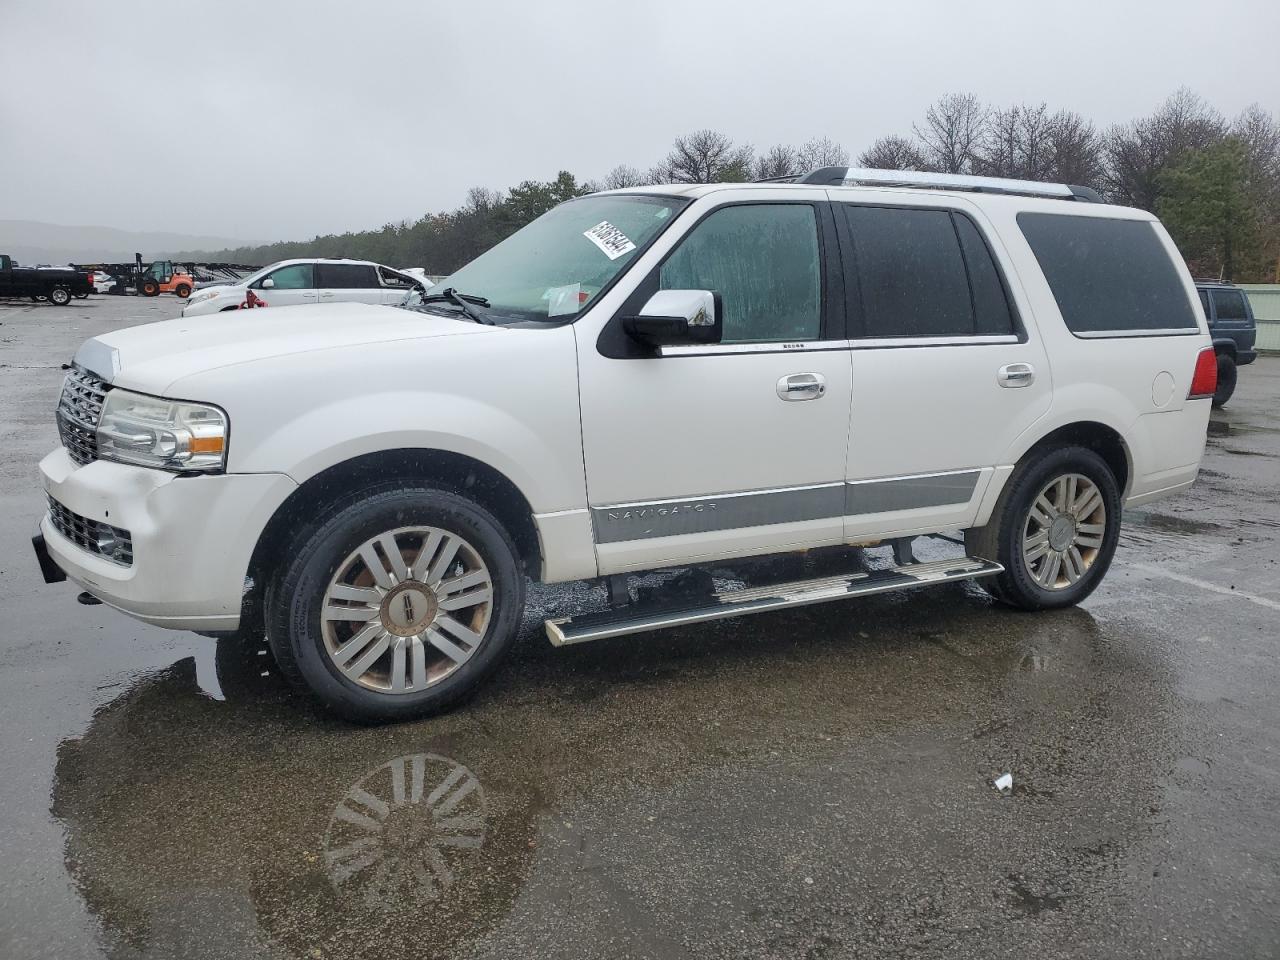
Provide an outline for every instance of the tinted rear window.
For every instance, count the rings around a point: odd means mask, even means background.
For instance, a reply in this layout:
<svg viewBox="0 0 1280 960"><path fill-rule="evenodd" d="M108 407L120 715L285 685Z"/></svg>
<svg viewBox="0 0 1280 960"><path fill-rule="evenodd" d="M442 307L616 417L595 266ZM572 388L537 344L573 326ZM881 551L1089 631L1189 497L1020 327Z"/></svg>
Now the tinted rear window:
<svg viewBox="0 0 1280 960"><path fill-rule="evenodd" d="M1243 320L1247 319L1243 295L1237 290L1212 290L1211 295L1218 320Z"/></svg>
<svg viewBox="0 0 1280 960"><path fill-rule="evenodd" d="M1179 274L1150 222L1082 216L1023 212L1017 215L1018 222L1049 284L1068 328L1078 334L1197 328L1197 321Z"/></svg>

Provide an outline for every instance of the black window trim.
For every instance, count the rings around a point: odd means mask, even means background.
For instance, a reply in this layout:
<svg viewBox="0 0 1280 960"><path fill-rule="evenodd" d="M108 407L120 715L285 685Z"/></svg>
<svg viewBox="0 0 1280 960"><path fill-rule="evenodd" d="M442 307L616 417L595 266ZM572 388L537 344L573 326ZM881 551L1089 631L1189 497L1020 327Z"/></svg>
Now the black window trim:
<svg viewBox="0 0 1280 960"><path fill-rule="evenodd" d="M848 349L845 328L844 276L840 264L836 221L830 200L814 197L757 199L746 197L712 205L693 221L663 258L646 274L602 328L597 340L597 352L608 359L644 359L767 353L800 353ZM656 351L636 342L623 331L622 319L637 313L659 287L661 268L705 219L724 209L739 206L765 206L769 205L808 206L814 208L819 251L820 283L820 328L818 338L812 340L743 342L661 347Z"/></svg>
<svg viewBox="0 0 1280 960"><path fill-rule="evenodd" d="M857 317L847 316L846 323L849 330L849 346L854 349L878 349L949 346L979 346L1028 342L1029 335L1017 302L1013 296L1004 264L996 254L987 231L967 210L944 204L898 204L837 199L832 204L898 210L930 210L948 213L965 272L971 306L976 323L975 295L967 257L955 223L955 216L965 217L975 229L993 264L1007 304L1014 330L1009 334L968 334L929 335L890 337L868 335L865 324L866 308L862 296L861 278L858 269L852 231L845 216L834 217L841 240L842 253L848 253L844 265L845 282L856 291Z"/></svg>

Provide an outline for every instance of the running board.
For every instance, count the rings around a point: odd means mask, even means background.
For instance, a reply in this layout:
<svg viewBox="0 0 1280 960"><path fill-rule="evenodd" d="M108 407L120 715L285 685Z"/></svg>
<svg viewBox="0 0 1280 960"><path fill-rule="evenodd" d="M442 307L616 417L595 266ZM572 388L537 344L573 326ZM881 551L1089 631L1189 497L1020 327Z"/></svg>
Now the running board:
<svg viewBox="0 0 1280 960"><path fill-rule="evenodd" d="M975 579L995 575L1004 569L999 563L968 557L908 564L884 569L735 590L719 591L702 598L672 602L643 602L578 616L546 620L545 626L551 644L561 646L672 627L836 600L915 588L932 584Z"/></svg>

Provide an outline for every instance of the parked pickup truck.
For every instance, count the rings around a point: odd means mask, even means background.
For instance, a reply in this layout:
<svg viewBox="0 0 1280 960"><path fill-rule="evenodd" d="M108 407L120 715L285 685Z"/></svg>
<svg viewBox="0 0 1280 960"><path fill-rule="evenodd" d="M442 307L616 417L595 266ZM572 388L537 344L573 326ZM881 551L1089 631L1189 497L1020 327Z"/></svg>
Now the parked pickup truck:
<svg viewBox="0 0 1280 960"><path fill-rule="evenodd" d="M1030 611L1074 605L1096 588L1113 560L1123 508L1185 491L1199 472L1218 366L1194 285L1166 231L1149 212L1106 205L1085 187L827 167L790 183L657 186L595 194L561 204L430 289L413 308L355 304L293 308L264 323L256 311L167 321L96 336L78 349L56 411L63 444L40 463L49 508L34 544L47 580L68 576L92 596L153 625L266 637L282 672L342 715L365 721L404 719L448 707L473 690L509 650L523 619L526 582L601 581L600 609L547 620L550 642L562 645L861 595L976 580L1002 602ZM853 546L847 570L741 588L706 574L742 558ZM913 538L962 531L965 555L917 562ZM631 574L692 567L680 590L632 592Z"/></svg>
<svg viewBox="0 0 1280 960"><path fill-rule="evenodd" d="M1197 290L1213 343L1217 360L1217 386L1213 400L1213 407L1223 407L1233 394L1237 383L1238 366L1252 363L1256 358L1256 321L1248 298L1243 291L1229 282L1202 280L1196 282Z"/></svg>
<svg viewBox="0 0 1280 960"><path fill-rule="evenodd" d="M0 298L29 297L33 300L44 298L59 306L66 306L74 296L86 296L94 290L92 279L87 272L71 269L20 267L14 263L8 255L0 254Z"/></svg>

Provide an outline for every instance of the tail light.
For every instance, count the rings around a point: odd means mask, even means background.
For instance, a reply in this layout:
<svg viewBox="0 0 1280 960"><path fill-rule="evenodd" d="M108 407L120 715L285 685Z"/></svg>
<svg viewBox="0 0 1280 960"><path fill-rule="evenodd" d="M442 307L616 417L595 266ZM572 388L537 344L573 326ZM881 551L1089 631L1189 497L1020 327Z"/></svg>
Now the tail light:
<svg viewBox="0 0 1280 960"><path fill-rule="evenodd" d="M1189 392L1188 399L1198 399L1212 397L1216 391L1217 383L1217 359L1213 347L1205 347L1200 352L1197 358Z"/></svg>

